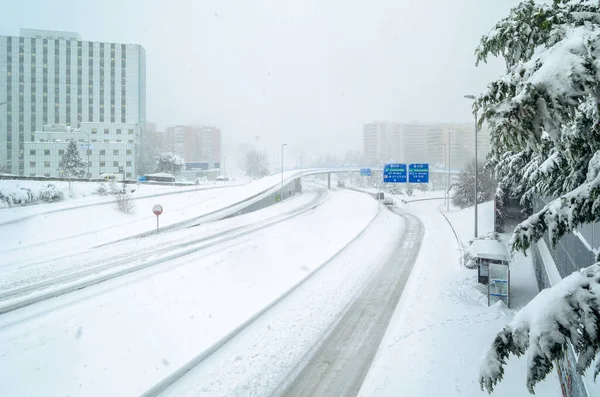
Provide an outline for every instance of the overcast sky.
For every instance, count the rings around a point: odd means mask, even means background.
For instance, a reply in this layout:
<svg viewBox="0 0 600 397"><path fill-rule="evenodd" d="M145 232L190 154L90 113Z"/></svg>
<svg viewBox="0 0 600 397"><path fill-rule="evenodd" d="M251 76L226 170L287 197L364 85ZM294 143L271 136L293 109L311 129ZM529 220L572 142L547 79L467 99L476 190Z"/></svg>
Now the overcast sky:
<svg viewBox="0 0 600 397"><path fill-rule="evenodd" d="M462 98L464 94L481 92L487 83L503 70L499 60L475 69L473 52L480 39L518 1L500 0L297 0L202 0L194 1L124 0L8 1L0 15L0 35L18 35L20 27L80 32L84 40L142 44L147 53L147 117L161 127L174 124L200 123L217 125L222 129L225 143L237 143L257 136L270 150L281 142L289 143L291 150L343 152L362 148L362 123L377 120L435 122L471 120L469 101Z"/></svg>

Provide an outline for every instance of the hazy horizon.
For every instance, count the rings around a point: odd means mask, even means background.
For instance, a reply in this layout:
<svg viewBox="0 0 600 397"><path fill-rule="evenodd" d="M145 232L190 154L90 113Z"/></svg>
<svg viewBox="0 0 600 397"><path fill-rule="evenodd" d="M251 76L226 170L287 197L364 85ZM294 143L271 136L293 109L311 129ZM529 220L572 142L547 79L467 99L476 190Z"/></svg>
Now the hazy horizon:
<svg viewBox="0 0 600 397"><path fill-rule="evenodd" d="M500 2L469 0L450 2L439 0L394 2L386 0L350 5L337 0L324 3L317 1L283 4L274 0L263 0L255 2L232 1L171 2L143 1L85 3L67 0L58 9L54 3L39 1L9 3L0 17L2 35L18 36L20 28L77 31L84 40L141 44L145 48L147 57L147 121L156 123L159 130L178 124L211 124L222 129L224 145L248 142L257 136L268 151L285 141L293 152L304 150L338 153L362 148L362 124L378 120L401 122L470 122L470 104L462 95L482 91L486 84L502 72L504 66L497 59L476 69L473 52L480 39L517 1Z"/></svg>

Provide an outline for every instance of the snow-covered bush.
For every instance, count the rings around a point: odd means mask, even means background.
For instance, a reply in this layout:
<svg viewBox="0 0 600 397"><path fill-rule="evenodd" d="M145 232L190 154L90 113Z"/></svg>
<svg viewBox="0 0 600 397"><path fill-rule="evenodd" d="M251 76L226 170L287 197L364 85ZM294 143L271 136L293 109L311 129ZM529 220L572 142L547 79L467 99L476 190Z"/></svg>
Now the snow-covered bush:
<svg viewBox="0 0 600 397"><path fill-rule="evenodd" d="M52 202L62 200L64 197L63 191L58 190L54 185L50 184L46 186L42 186L36 191L26 187L19 187L3 190L0 189L0 208L6 208L15 205L23 205L39 201Z"/></svg>
<svg viewBox="0 0 600 397"><path fill-rule="evenodd" d="M497 334L491 347L487 353L480 371L479 380L482 389L492 392L497 383L503 379L505 366L509 357L513 355L520 356L528 353L527 387L532 394L535 385L542 380L552 371L555 360L563 357L568 342L572 345L578 356L576 368L581 375L592 363L600 350L600 262L565 277L553 287L543 290L513 318L510 324ZM600 360L596 360L594 372L595 377L600 371Z"/></svg>
<svg viewBox="0 0 600 397"><path fill-rule="evenodd" d="M109 194L111 193L109 189L107 188L105 183L102 182L94 191L93 194L96 195L104 196Z"/></svg>
<svg viewBox="0 0 600 397"><path fill-rule="evenodd" d="M125 190L114 194L117 207L120 211L126 214L131 214L135 207L135 203L129 192Z"/></svg>
<svg viewBox="0 0 600 397"><path fill-rule="evenodd" d="M64 197L64 193L56 188L56 186L52 184L48 184L47 186L43 186L38 190L37 199L42 201L49 202L61 201Z"/></svg>

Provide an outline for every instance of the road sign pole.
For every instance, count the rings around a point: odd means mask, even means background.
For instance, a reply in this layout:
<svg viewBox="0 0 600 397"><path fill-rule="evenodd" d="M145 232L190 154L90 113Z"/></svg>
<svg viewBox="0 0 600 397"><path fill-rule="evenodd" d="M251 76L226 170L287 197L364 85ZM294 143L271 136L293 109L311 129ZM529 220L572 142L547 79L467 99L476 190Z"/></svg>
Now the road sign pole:
<svg viewBox="0 0 600 397"><path fill-rule="evenodd" d="M159 204L157 204L153 206L152 211L155 214L157 218L157 235L159 232L159 215L161 215L163 211L163 207Z"/></svg>

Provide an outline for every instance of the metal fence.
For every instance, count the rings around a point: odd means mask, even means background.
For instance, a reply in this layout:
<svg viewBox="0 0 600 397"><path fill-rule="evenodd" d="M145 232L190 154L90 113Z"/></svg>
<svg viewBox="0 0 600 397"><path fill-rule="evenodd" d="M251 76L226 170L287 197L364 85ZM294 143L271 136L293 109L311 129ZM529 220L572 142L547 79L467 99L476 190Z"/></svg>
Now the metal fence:
<svg viewBox="0 0 600 397"><path fill-rule="evenodd" d="M596 251L593 247L600 247L600 223L581 225L577 230L562 237L554 247L551 243L547 232L543 238L554 261L561 277L565 277L582 268L589 266L595 262ZM568 397L588 397L582 377L577 373L575 365L576 359L573 349L569 347L564 358L557 361L556 365L563 396ZM542 256L534 243L532 250L534 267L539 289L551 287ZM540 211L546 204L546 200L535 198L533 205L534 213Z"/></svg>
<svg viewBox="0 0 600 397"><path fill-rule="evenodd" d="M563 278L580 269L592 265L595 261L596 251L593 247L600 247L600 223L580 225L573 233L565 234L554 247L551 243L547 232L544 236L544 240L557 267L560 274ZM546 205L546 201L538 197L534 202L534 213L539 211ZM542 287L548 287L547 284Z"/></svg>

